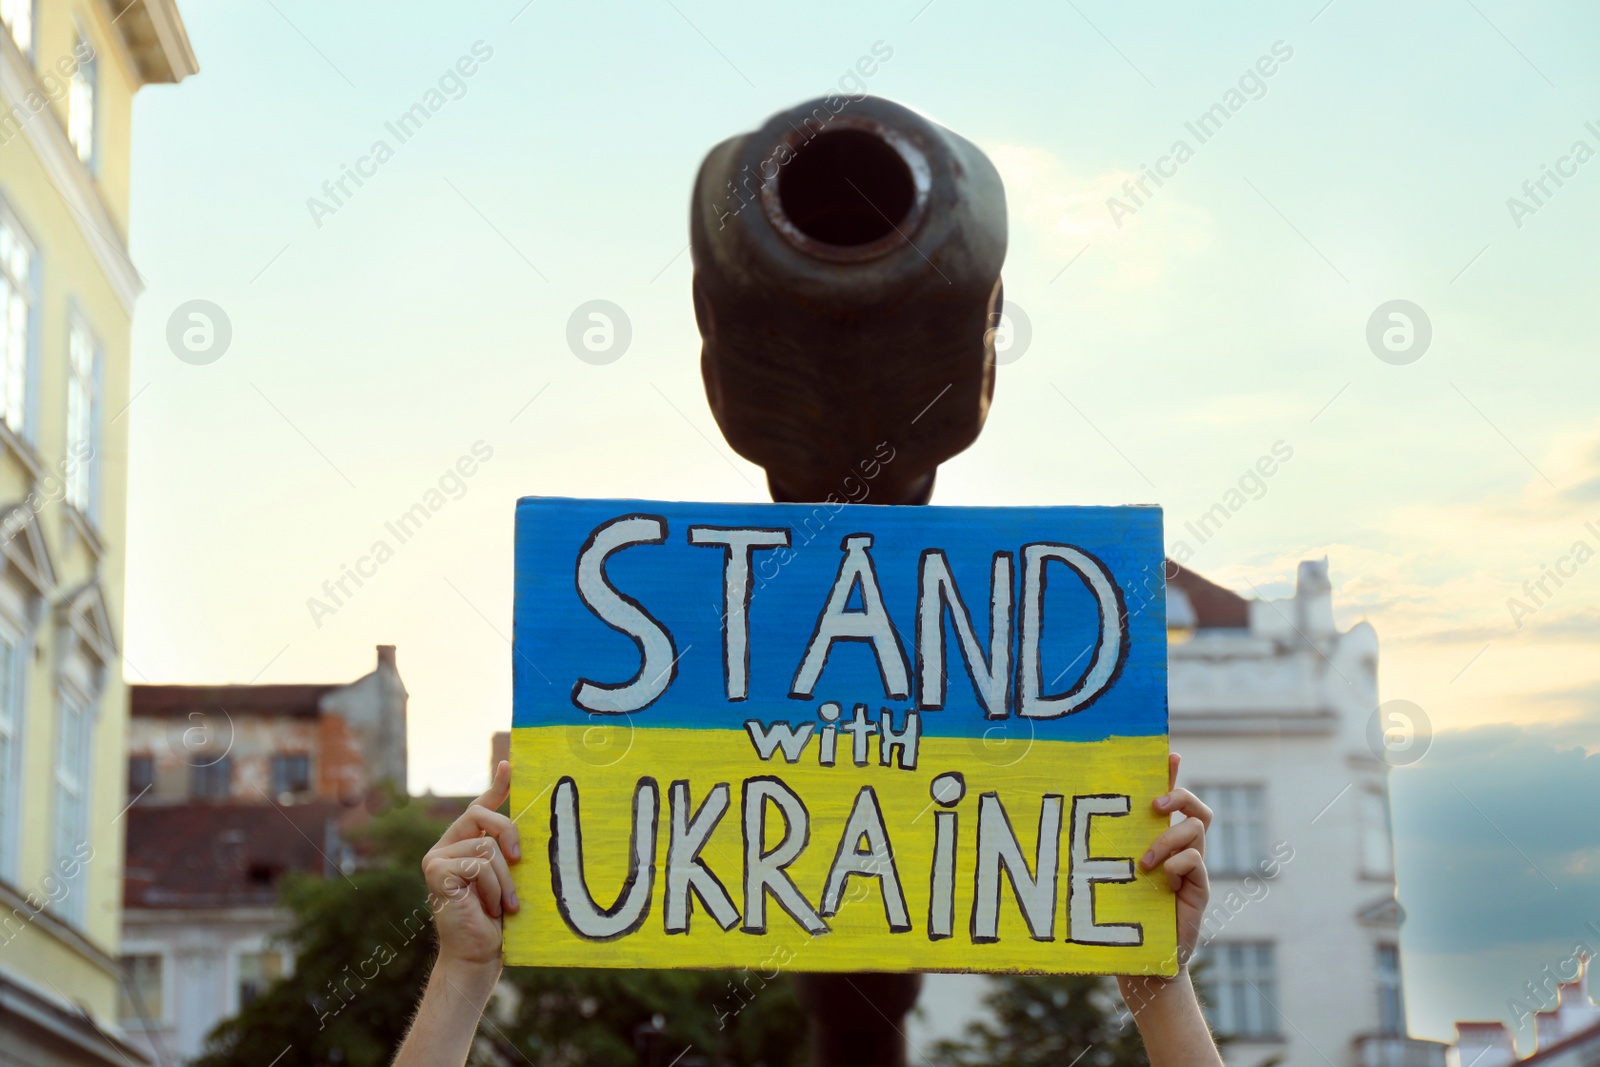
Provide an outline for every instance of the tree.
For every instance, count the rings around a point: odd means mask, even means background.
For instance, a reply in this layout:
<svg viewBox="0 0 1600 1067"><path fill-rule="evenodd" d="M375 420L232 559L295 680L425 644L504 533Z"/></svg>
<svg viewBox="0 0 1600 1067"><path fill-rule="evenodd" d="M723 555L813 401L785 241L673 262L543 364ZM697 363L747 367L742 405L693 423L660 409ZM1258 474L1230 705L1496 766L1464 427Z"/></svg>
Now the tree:
<svg viewBox="0 0 1600 1067"><path fill-rule="evenodd" d="M354 839L365 860L359 868L341 877L288 876L283 883L280 899L293 918L282 942L295 959L292 973L267 987L236 1016L221 1023L211 1033L196 1067L307 1067L324 1063L377 1067L388 1063L404 1033L436 951L419 861L446 825L427 816L421 805L402 803L375 817Z"/></svg>
<svg viewBox="0 0 1600 1067"><path fill-rule="evenodd" d="M932 1059L943 1067L1121 1067L1133 1067L1147 1063L1143 1044L1109 978L1066 975L1042 976L997 976L984 1000L991 1016L969 1024L961 1040L941 1040L932 1051Z"/></svg>
<svg viewBox="0 0 1600 1067"><path fill-rule="evenodd" d="M636 1050L637 1038L647 1036L656 1042L658 1067L708 1065L732 1067L790 1067L805 1061L805 1022L787 974L763 984L759 976L733 972L517 968L505 980L517 993L503 1028L506 1039L532 1063L557 1067L630 1067L651 1062Z"/></svg>
<svg viewBox="0 0 1600 1067"><path fill-rule="evenodd" d="M403 798L352 837L362 859L358 869L339 877L289 876L282 887L282 900L292 919L282 942L295 959L292 973L269 986L238 1014L215 1027L194 1067L385 1067L409 1024L437 949L420 860L447 825ZM786 974L762 977L724 972L596 970L508 968L479 1032L478 1061L595 1067L631 1067L640 1061L635 1038L643 1032L665 1050L664 1065L683 1052L677 1067L792 1067L803 1060L805 1023ZM737 998L730 984L736 980L744 992Z"/></svg>

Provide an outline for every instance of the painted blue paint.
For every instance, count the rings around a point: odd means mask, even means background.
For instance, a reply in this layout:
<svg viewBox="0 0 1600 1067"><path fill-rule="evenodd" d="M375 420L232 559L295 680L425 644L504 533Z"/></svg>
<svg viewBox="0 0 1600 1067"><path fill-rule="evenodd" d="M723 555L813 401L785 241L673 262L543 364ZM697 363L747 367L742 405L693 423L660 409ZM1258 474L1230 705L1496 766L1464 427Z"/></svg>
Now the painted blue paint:
<svg viewBox="0 0 1600 1067"><path fill-rule="evenodd" d="M925 548L943 549L982 648L989 649L990 566L996 551L1014 553L1012 608L1018 605L1023 545L1044 542L1073 546L1099 559L1120 590L1127 624L1127 654L1120 671L1106 691L1087 708L1055 719L987 719L966 669L954 626L945 615L946 696L943 709L922 713L924 734L1071 741L1163 734L1167 731L1166 621L1161 510L1155 507L896 507L865 505L726 504L530 497L517 505L514 628L514 726L618 722L619 716L594 714L573 703L573 686L580 677L604 684L624 683L640 672L640 653L631 637L607 625L580 599L575 579L578 556L596 529L623 515L653 515L666 521L665 542L627 546L610 555L604 567L608 582L669 630L678 653L675 679L653 704L629 714L633 726L742 730L745 720L816 722L818 703L837 700L848 718L855 702L900 713L915 706L918 563ZM846 536L871 534L871 555L885 604L906 654L913 691L908 699L888 699L871 644L850 641L835 642L811 700L787 695L843 561ZM789 528L791 549L757 549L751 572L749 697L734 703L726 695L723 636L724 549L689 544L689 526ZM1069 690L1087 671L1099 633L1100 612L1089 586L1062 562L1048 562L1039 657L1045 695ZM1017 629L1013 624L1013 671L1019 662ZM849 607L860 608L858 590Z"/></svg>

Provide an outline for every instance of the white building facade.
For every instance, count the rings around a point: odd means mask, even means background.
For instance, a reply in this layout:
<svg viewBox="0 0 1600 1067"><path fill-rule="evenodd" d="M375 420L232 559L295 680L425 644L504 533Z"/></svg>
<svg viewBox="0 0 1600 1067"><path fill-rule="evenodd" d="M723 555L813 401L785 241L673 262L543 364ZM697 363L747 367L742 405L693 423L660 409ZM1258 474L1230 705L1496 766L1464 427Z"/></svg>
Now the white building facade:
<svg viewBox="0 0 1600 1067"><path fill-rule="evenodd" d="M1294 596L1279 600L1248 599L1168 563L1170 746L1184 757L1180 779L1217 813L1207 842L1212 894L1199 965L1213 1028L1229 1039L1223 1055L1230 1067L1252 1067L1272 1061L1296 1067L1444 1067L1444 1045L1407 1038L1398 933L1402 914L1396 900L1383 735L1368 736L1378 705L1377 636L1365 621L1343 632L1335 626L1326 560L1301 562ZM940 1037L953 1037L979 1013L985 978L929 975L911 1040L925 1049ZM1401 759L1421 741L1391 732L1389 759Z"/></svg>
<svg viewBox="0 0 1600 1067"><path fill-rule="evenodd" d="M1365 621L1343 632L1335 626L1326 560L1301 562L1292 598L1247 600L1184 571L1168 582L1171 747L1185 756L1181 779L1217 812L1207 845L1213 900L1203 932L1202 970L1213 1027L1231 1039L1224 1054L1231 1067L1247 1067L1281 1057L1285 1067L1426 1067L1443 1063L1444 1045L1407 1038L1387 786L1389 762L1420 753L1421 740L1376 729L1378 637Z"/></svg>

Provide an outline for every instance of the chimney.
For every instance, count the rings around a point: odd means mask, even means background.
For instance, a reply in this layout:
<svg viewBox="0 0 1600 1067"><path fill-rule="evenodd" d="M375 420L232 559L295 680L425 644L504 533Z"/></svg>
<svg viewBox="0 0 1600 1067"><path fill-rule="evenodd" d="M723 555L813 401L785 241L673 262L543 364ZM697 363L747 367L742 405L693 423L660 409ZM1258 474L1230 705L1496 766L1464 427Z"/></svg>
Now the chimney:
<svg viewBox="0 0 1600 1067"><path fill-rule="evenodd" d="M500 761L510 761L510 731L497 731L491 737L491 749L490 772L491 780Z"/></svg>
<svg viewBox="0 0 1600 1067"><path fill-rule="evenodd" d="M1328 575L1328 558L1317 560L1304 560L1299 563L1294 601L1297 628L1309 639L1336 633L1332 609L1331 582Z"/></svg>
<svg viewBox="0 0 1600 1067"><path fill-rule="evenodd" d="M379 685L380 716L378 733L379 761L383 777L387 777L402 794L407 791L407 713L408 693L397 669L395 644L378 644L376 648L377 654L376 679Z"/></svg>

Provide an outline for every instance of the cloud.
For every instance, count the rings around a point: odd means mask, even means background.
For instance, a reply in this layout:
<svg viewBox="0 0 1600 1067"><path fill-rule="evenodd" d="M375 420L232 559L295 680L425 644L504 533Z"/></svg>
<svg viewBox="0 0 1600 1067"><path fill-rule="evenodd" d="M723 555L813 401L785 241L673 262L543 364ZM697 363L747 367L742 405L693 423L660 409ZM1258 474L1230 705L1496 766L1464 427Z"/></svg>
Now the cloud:
<svg viewBox="0 0 1600 1067"><path fill-rule="evenodd" d="M1538 699L1570 706L1575 705L1587 710L1600 708L1600 680L1582 685L1560 688L1538 694ZM1596 729L1600 732L1600 713L1597 713Z"/></svg>
<svg viewBox="0 0 1600 1067"><path fill-rule="evenodd" d="M1600 611L1590 608L1584 608L1567 614L1545 618L1541 616L1537 621L1530 620L1525 624L1529 627L1538 626L1537 633L1542 638L1570 640L1588 643L1600 641Z"/></svg>
<svg viewBox="0 0 1600 1067"><path fill-rule="evenodd" d="M1044 239L1057 241L1057 250L1080 249L1085 242L1115 230L1105 209L1102 189L1114 187L1124 176L1119 172L1104 172L1094 177L1073 173L1063 160L1045 148L998 143L984 148L1000 173L1005 186L1008 212L1018 229Z"/></svg>
<svg viewBox="0 0 1600 1067"><path fill-rule="evenodd" d="M1558 470L1558 476L1567 474L1567 487L1560 491L1562 498L1569 503L1586 508L1600 501L1600 436L1587 441L1580 438L1578 446L1573 451L1577 452L1576 469Z"/></svg>
<svg viewBox="0 0 1600 1067"><path fill-rule="evenodd" d="M1335 603L1343 626L1363 617L1373 620L1384 640L1448 646L1514 641L1528 647L1600 641L1600 609L1593 608L1593 590L1600 586L1600 509L1589 496L1600 484L1600 431L1563 435L1537 462L1559 489L1532 472L1516 491L1478 498L1404 503L1370 515L1369 524L1337 542L1295 546L1294 551L1235 570L1259 585L1294 574L1299 559L1329 556Z"/></svg>
<svg viewBox="0 0 1600 1067"><path fill-rule="evenodd" d="M1449 959L1451 967L1426 966L1412 973L1413 984L1427 979L1427 988L1414 990L1414 1006L1427 1005L1427 1018L1417 1020L1420 1029L1439 1034L1452 1018L1502 1017L1510 1025L1517 1021L1508 999L1526 996L1525 983L1538 978L1555 945L1568 949L1584 937L1600 948L1600 940L1584 924L1600 922L1600 812L1600 755L1586 749L1600 738L1600 706L1592 706L1587 716L1560 723L1531 726L1505 725L1439 733L1423 761L1393 774L1391 782L1400 899L1407 913L1403 944L1419 961Z"/></svg>
<svg viewBox="0 0 1600 1067"><path fill-rule="evenodd" d="M1600 475L1587 479L1562 491L1563 498L1576 503L1586 505L1600 502Z"/></svg>
<svg viewBox="0 0 1600 1067"><path fill-rule="evenodd" d="M1590 643L1600 641L1600 611L1584 606L1564 614L1538 614L1536 618L1523 618L1525 637L1551 641ZM1497 624L1447 627L1410 634L1409 639L1448 644L1455 643L1475 643L1524 636L1510 620L1509 612L1504 612Z"/></svg>
<svg viewBox="0 0 1600 1067"><path fill-rule="evenodd" d="M1014 254L1008 258L1008 273L1019 252L1024 260L1031 259L1044 280L1054 278L1070 262L1074 282L1091 297L1123 294L1131 290L1144 290L1162 281L1178 261L1196 260L1212 242L1212 218L1175 188L1163 189L1136 218L1125 218L1119 229L1107 208L1107 198L1118 194L1124 181L1140 177L1130 170L1108 170L1090 173L1042 147L1004 143L982 144L1004 181ZM1082 252L1082 262L1073 261Z"/></svg>

